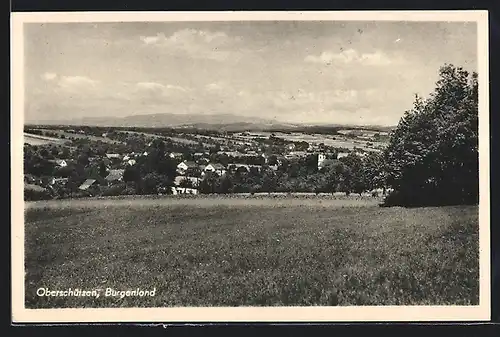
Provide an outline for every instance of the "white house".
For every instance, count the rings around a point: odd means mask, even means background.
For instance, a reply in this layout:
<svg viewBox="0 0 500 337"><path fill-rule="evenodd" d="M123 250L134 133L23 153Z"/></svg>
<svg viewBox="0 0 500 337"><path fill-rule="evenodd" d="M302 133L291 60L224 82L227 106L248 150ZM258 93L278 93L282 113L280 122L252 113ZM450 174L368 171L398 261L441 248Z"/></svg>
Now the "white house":
<svg viewBox="0 0 500 337"><path fill-rule="evenodd" d="M321 153L319 153L318 156L318 164L317 162L318 169L321 169L323 166L324 160L325 162L326 158L325 154Z"/></svg>
<svg viewBox="0 0 500 337"><path fill-rule="evenodd" d="M226 170L224 166L218 163L210 163L212 164L208 164L204 169L204 172L213 172L220 176L224 175L226 172Z"/></svg>
<svg viewBox="0 0 500 337"><path fill-rule="evenodd" d="M109 159L119 159L121 158L120 154L109 153L105 155L107 156L106 157Z"/></svg>
<svg viewBox="0 0 500 337"><path fill-rule="evenodd" d="M180 153L173 152L169 154L169 157L173 159L176 159L181 158L184 156L182 155L184 154Z"/></svg>
<svg viewBox="0 0 500 337"><path fill-rule="evenodd" d="M201 178L188 176L176 176L174 180L174 184L175 186L179 186L185 181L190 181L193 187L194 185L194 187L198 186L201 180Z"/></svg>
<svg viewBox="0 0 500 337"><path fill-rule="evenodd" d="M54 159L56 160L50 160L50 162L54 163L56 166L60 168L68 166L67 165L67 164L66 160L58 159Z"/></svg>
<svg viewBox="0 0 500 337"><path fill-rule="evenodd" d="M199 190L191 188L175 187L171 187L171 190L173 195L186 194L190 194L197 195Z"/></svg>
<svg viewBox="0 0 500 337"><path fill-rule="evenodd" d="M193 169L198 168L198 164L194 163L196 162L187 161L183 161L177 165L177 172L181 174L182 175L186 173L189 169Z"/></svg>
<svg viewBox="0 0 500 337"><path fill-rule="evenodd" d="M60 167L65 167L67 166L67 162L64 160L56 160L56 164Z"/></svg>

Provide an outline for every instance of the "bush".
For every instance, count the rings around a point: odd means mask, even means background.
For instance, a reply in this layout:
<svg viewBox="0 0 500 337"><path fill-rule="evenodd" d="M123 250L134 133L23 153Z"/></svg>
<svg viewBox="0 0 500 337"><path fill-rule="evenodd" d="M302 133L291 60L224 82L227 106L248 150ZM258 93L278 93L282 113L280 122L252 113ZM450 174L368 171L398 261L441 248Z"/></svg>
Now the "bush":
<svg viewBox="0 0 500 337"><path fill-rule="evenodd" d="M112 186L103 188L102 191L102 196L115 196L124 195L126 190L126 185L124 184L118 184Z"/></svg>
<svg viewBox="0 0 500 337"><path fill-rule="evenodd" d="M53 198L48 190L42 191L38 191L31 189L24 189L24 199L25 201L29 201L48 200Z"/></svg>

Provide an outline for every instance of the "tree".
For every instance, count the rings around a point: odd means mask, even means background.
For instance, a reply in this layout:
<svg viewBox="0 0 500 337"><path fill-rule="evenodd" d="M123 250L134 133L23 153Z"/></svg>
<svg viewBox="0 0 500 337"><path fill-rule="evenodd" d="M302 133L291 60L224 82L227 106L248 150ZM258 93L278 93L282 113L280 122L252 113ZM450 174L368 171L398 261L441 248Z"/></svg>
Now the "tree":
<svg viewBox="0 0 500 337"><path fill-rule="evenodd" d="M142 192L145 194L154 194L158 193L158 188L161 182L162 178L158 174L153 172L154 173L148 173L144 178L142 181Z"/></svg>
<svg viewBox="0 0 500 337"><path fill-rule="evenodd" d="M200 183L199 189L200 193L209 194L214 193L216 192L217 182L218 178L216 174L214 174L211 172L207 172L206 176L204 178Z"/></svg>
<svg viewBox="0 0 500 337"><path fill-rule="evenodd" d="M108 172L107 168L104 162L104 161L101 160L99 163L99 175L104 178L107 176Z"/></svg>
<svg viewBox="0 0 500 337"><path fill-rule="evenodd" d="M387 182L396 191L385 200L387 205L397 204L406 206L417 205L471 204L478 203L478 91L477 74L468 72L462 68L447 64L440 68L439 75L435 90L426 100L416 96L413 108L405 113L392 135L384 156L387 167Z"/></svg>
<svg viewBox="0 0 500 337"><path fill-rule="evenodd" d="M123 176L123 181L126 182L138 182L140 179L141 178L140 173L137 167L138 166L127 166L124 171Z"/></svg>
<svg viewBox="0 0 500 337"><path fill-rule="evenodd" d="M77 159L78 164L85 166L89 164L89 159L87 154L86 153L82 153Z"/></svg>
<svg viewBox="0 0 500 337"><path fill-rule="evenodd" d="M217 185L216 192L219 193L225 194L227 193L231 193L233 190L233 183L231 177L228 175L224 175L217 180Z"/></svg>
<svg viewBox="0 0 500 337"><path fill-rule="evenodd" d="M381 188L385 189L386 172L383 159L383 155L380 153L372 152L364 159L362 168L363 172L363 177L364 177L367 190L372 190L377 188Z"/></svg>
<svg viewBox="0 0 500 337"><path fill-rule="evenodd" d="M277 188L278 184L277 176L276 176L275 172L268 168L266 168L262 173L262 191L265 192L275 192Z"/></svg>

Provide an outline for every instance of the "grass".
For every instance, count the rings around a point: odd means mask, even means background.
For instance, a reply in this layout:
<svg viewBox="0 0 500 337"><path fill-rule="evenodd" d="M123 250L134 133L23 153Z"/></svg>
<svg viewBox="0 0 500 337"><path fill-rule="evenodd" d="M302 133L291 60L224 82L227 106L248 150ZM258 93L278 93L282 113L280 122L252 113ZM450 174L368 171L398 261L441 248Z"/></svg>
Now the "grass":
<svg viewBox="0 0 500 337"><path fill-rule="evenodd" d="M367 202L341 203L335 200L312 201L257 199L242 204L238 199L190 199L126 200L121 203L97 201L80 201L64 204L36 203L27 209L25 220L26 308L78 307L238 306L385 305L477 305L479 292L478 257L478 207L472 206L409 209L399 208L380 208ZM36 290L41 287L59 290L70 288L152 289L156 286L156 297L110 297L37 297Z"/></svg>
<svg viewBox="0 0 500 337"><path fill-rule="evenodd" d="M32 145L37 145L56 144L62 144L66 141L56 138L50 137L32 134L26 133L24 133L23 138L24 143L26 143Z"/></svg>
<svg viewBox="0 0 500 337"><path fill-rule="evenodd" d="M75 139L89 139L87 140L98 142L96 141L101 141L105 143L119 144L123 142L110 139L105 137L83 134L74 133L70 132L67 132L63 130L51 129L46 129L45 131L54 133L58 135L58 136L62 135L66 136L65 137L64 141L68 141L71 137Z"/></svg>

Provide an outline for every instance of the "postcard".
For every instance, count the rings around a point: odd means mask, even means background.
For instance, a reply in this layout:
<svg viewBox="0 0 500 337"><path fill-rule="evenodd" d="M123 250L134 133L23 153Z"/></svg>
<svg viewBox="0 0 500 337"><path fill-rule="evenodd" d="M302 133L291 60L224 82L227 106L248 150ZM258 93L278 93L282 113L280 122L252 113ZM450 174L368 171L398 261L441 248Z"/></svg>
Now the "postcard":
<svg viewBox="0 0 500 337"><path fill-rule="evenodd" d="M12 318L15 323L125 322L318 322L485 321L490 319L488 13L484 11L360 11L242 12L94 12L12 13L11 66Z"/></svg>

